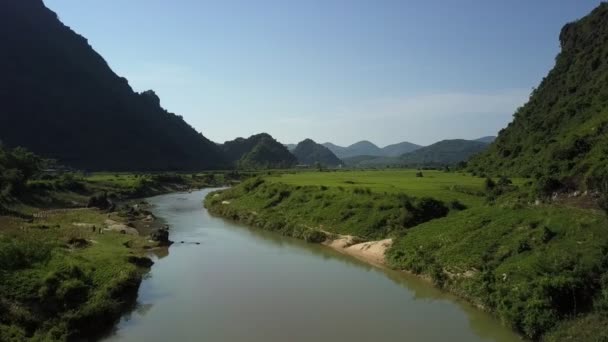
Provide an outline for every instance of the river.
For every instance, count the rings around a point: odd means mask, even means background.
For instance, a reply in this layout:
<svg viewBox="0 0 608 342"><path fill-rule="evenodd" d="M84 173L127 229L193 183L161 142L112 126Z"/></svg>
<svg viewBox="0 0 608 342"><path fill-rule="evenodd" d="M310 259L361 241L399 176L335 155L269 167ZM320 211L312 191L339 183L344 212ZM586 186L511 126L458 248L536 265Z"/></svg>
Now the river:
<svg viewBox="0 0 608 342"><path fill-rule="evenodd" d="M163 218L171 227L171 239L177 242L168 249L168 255L159 258L140 287L137 307L123 318L106 341L324 341L519 341L518 337L492 317L410 275L373 267L325 247L242 226L210 215L202 206L203 198L211 189L188 193L167 194L148 199L156 216Z"/></svg>

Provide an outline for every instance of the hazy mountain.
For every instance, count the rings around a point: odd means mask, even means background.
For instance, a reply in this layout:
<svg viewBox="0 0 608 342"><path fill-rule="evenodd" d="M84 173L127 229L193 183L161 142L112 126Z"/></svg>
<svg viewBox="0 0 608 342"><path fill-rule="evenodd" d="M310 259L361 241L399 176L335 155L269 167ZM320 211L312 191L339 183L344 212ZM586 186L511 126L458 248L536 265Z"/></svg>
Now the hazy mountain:
<svg viewBox="0 0 608 342"><path fill-rule="evenodd" d="M286 168L293 167L297 162L296 157L288 151L287 147L277 141L267 133L262 133L246 138L238 138L231 141L227 141L220 146L222 150L232 166L240 168Z"/></svg>
<svg viewBox="0 0 608 342"><path fill-rule="evenodd" d="M496 174L506 174L518 176L544 176L558 179L564 183L581 187L594 188L604 187L608 179L608 101L608 3L602 3L591 14L576 22L565 25L560 34L561 51L555 61L555 66L533 92L528 102L515 113L514 119L499 135L488 151L471 161L470 168L475 171Z"/></svg>
<svg viewBox="0 0 608 342"><path fill-rule="evenodd" d="M382 155L381 149L372 143L368 141L360 141L347 147L342 147L328 142L322 145L326 147L331 150L334 154L340 158L346 158L354 156L363 155L373 155L377 156Z"/></svg>
<svg viewBox="0 0 608 342"><path fill-rule="evenodd" d="M402 164L416 166L414 165L434 166L455 164L459 162L468 160L472 156L486 149L489 145L484 142L460 139L455 139L451 140L444 140L403 155L400 158Z"/></svg>
<svg viewBox="0 0 608 342"><path fill-rule="evenodd" d="M322 165L329 166L337 166L342 164L342 161L330 150L326 147L317 143L310 139L305 139L304 141L300 142L292 152L297 158L300 164L311 165L318 163Z"/></svg>
<svg viewBox="0 0 608 342"><path fill-rule="evenodd" d="M486 137L482 137L474 140L477 141L487 143L489 144L495 141L496 137L497 136L484 136Z"/></svg>
<svg viewBox="0 0 608 342"><path fill-rule="evenodd" d="M56 14L45 7L41 0L0 0L0 73L2 77L0 88L0 101L2 108L0 119L0 139L9 146L23 146L46 157L54 158L73 167L92 170L192 170L225 167L225 162L218 147L192 128L179 116L168 112L160 106L160 100L152 90L136 94L125 79L116 75L100 55L95 52L85 39L60 22Z"/></svg>
<svg viewBox="0 0 608 342"><path fill-rule="evenodd" d="M402 142L386 146L381 149L384 156L391 157L397 157L402 155L416 150L422 147L422 146L408 142Z"/></svg>
<svg viewBox="0 0 608 342"><path fill-rule="evenodd" d="M401 155L415 150L421 146L407 142L403 142L386 146L385 148L380 148L376 145L368 141L360 141L347 147L340 146L327 142L322 145L328 148L341 159L359 156L381 156L392 157Z"/></svg>
<svg viewBox="0 0 608 342"><path fill-rule="evenodd" d="M284 144L287 149L291 152L292 151L296 148L297 145L295 144Z"/></svg>

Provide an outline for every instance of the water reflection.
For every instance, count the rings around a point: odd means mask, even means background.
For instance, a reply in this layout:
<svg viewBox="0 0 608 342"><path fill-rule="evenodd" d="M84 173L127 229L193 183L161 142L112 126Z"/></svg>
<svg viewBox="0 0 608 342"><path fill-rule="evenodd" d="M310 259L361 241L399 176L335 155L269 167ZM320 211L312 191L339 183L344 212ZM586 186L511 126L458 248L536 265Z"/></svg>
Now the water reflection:
<svg viewBox="0 0 608 342"><path fill-rule="evenodd" d="M171 240L200 241L201 245L175 244L160 254L149 278L144 281L140 290L138 307L122 320L118 328L108 340L114 341L165 340L254 341L340 340L359 341L374 340L451 341L517 341L517 337L491 317L420 279L406 273L378 268L320 245L310 244L273 233L236 224L212 216L201 207L206 190L189 194L175 194L151 198L155 215L164 218L171 227Z"/></svg>

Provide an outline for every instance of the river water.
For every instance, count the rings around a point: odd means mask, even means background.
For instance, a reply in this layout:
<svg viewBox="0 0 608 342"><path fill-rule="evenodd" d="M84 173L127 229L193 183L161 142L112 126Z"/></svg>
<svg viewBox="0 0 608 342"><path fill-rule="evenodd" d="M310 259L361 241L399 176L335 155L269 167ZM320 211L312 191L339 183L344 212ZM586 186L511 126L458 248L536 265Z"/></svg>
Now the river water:
<svg viewBox="0 0 608 342"><path fill-rule="evenodd" d="M356 341L519 341L518 337L490 316L408 274L375 268L322 246L239 225L210 215L202 206L203 199L210 189L188 193L169 194L150 198L155 215L166 220L171 227L171 239L176 242L163 257L157 259L149 275L141 285L136 309L122 319L107 341Z"/></svg>

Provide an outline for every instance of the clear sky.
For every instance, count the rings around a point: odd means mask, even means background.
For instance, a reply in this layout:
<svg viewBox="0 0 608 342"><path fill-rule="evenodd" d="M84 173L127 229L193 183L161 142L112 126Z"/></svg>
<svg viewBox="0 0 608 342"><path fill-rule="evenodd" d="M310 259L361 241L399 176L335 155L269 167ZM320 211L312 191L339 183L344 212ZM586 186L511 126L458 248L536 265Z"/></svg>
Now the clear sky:
<svg viewBox="0 0 608 342"><path fill-rule="evenodd" d="M85 37L119 75L126 77L137 92L153 88L160 97L163 107L182 116L195 128L214 141L220 142L265 131L284 143L295 143L305 138L345 145L365 139L381 146L406 140L423 145L447 138L473 138L495 134L510 121L516 108L525 103L531 91L549 71L559 50L559 33L562 26L585 15L599 4L599 0L298 0L216 0L45 0L45 4L57 13L63 22Z"/></svg>

